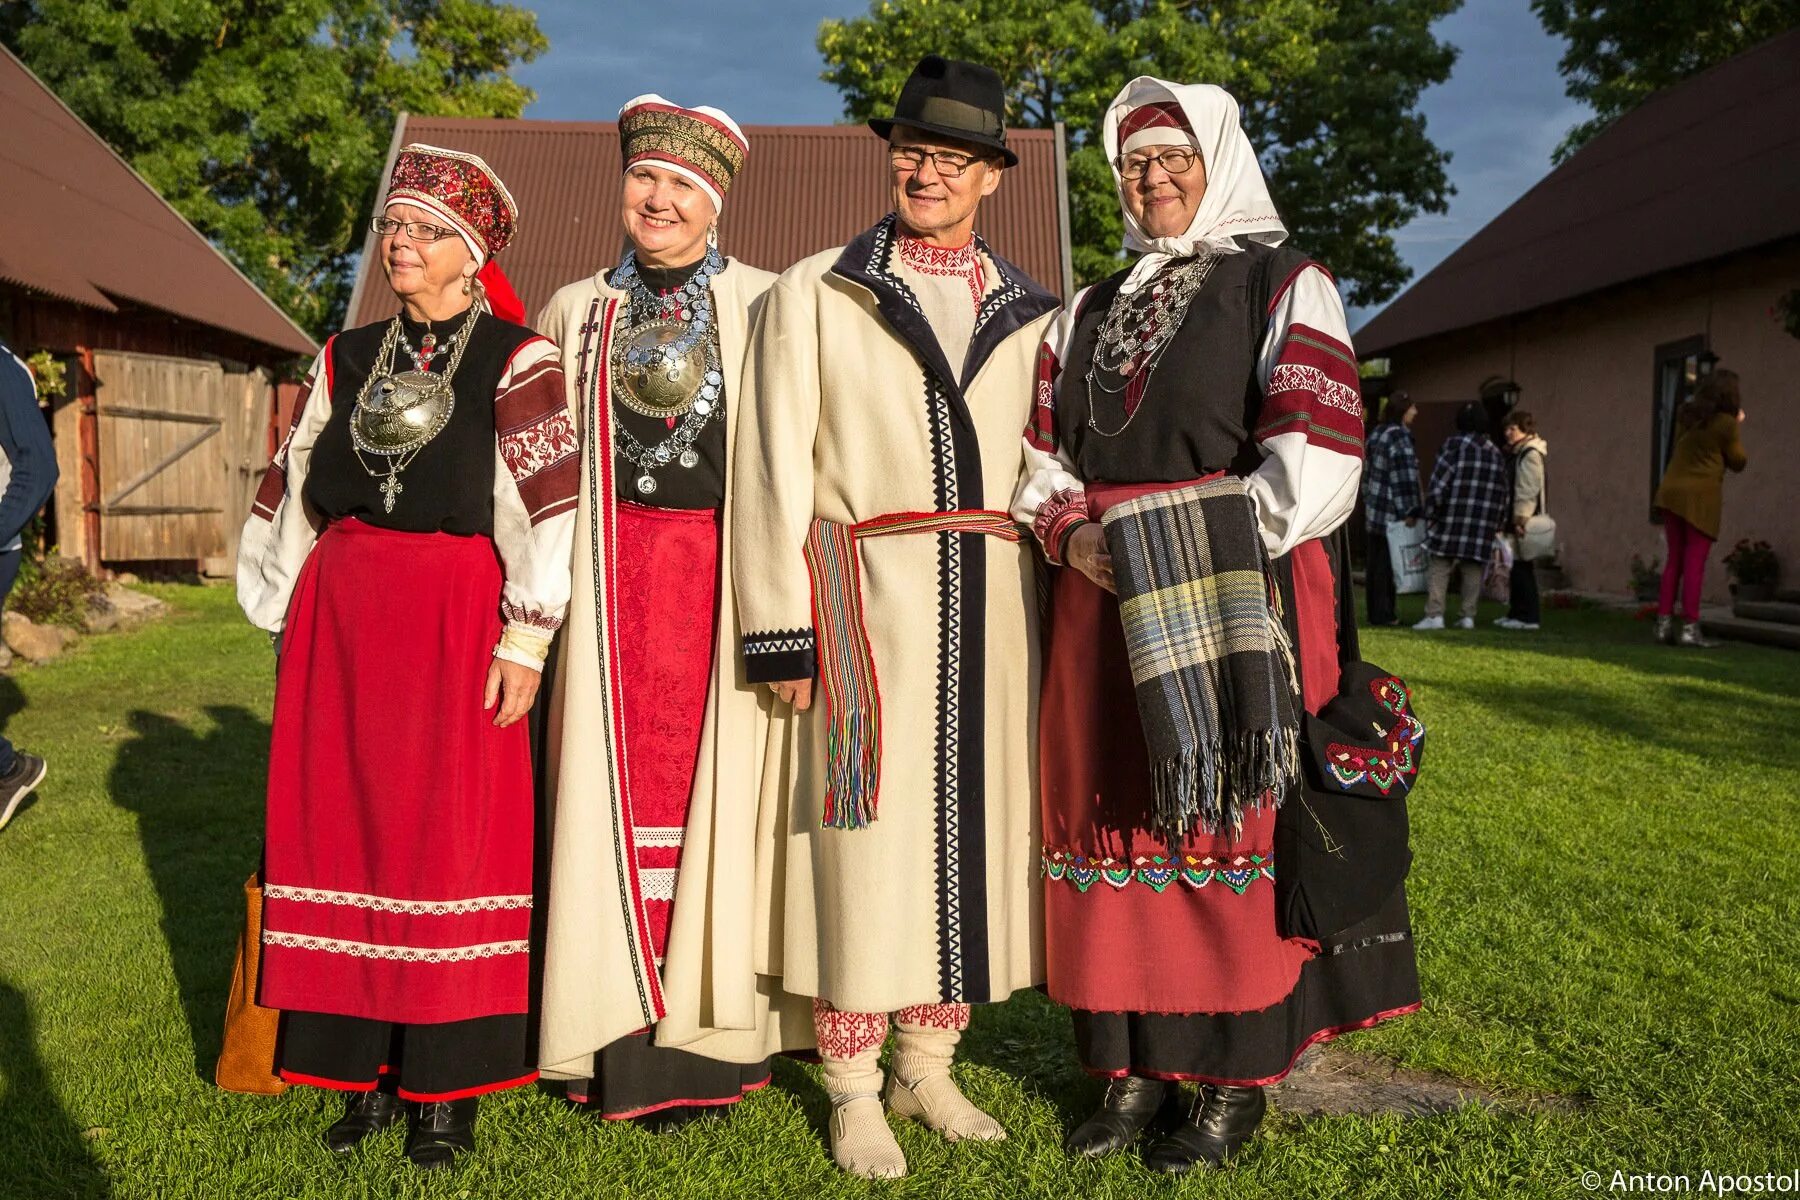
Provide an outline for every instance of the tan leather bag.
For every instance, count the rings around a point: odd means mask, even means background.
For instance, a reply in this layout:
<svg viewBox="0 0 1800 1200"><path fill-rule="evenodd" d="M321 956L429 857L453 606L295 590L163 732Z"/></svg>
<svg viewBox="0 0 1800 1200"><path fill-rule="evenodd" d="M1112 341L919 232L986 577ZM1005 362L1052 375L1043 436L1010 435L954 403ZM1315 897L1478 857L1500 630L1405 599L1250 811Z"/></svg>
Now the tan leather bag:
<svg viewBox="0 0 1800 1200"><path fill-rule="evenodd" d="M246 923L240 935L227 1004L223 1044L215 1070L215 1082L221 1089L242 1094L281 1095L290 1086L275 1074L275 1052L280 1012L256 1004L260 947L262 891L257 873L245 882Z"/></svg>

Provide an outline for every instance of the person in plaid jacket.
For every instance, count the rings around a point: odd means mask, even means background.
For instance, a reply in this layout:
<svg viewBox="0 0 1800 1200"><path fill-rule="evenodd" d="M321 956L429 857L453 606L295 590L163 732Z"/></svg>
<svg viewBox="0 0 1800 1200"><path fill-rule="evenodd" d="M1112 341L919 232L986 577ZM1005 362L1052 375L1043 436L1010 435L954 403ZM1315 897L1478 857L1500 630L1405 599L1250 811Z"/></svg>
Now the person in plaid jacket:
<svg viewBox="0 0 1800 1200"><path fill-rule="evenodd" d="M1366 443L1363 486L1367 548L1365 579L1369 625L1396 625L1396 586L1388 540L1389 527L1400 522L1413 526L1423 511L1417 455L1410 427L1419 409L1405 392L1397 392L1387 401L1383 421L1370 431Z"/></svg>
<svg viewBox="0 0 1800 1200"><path fill-rule="evenodd" d="M1460 573L1460 628L1472 629L1479 601L1482 569L1493 549L1494 537L1509 517L1510 485L1504 457L1487 433L1488 419L1482 404L1470 401L1457 412L1456 432L1444 444L1433 469L1426 496L1427 540L1431 561L1425 617L1413 627L1418 630L1443 629L1448 585L1453 566Z"/></svg>

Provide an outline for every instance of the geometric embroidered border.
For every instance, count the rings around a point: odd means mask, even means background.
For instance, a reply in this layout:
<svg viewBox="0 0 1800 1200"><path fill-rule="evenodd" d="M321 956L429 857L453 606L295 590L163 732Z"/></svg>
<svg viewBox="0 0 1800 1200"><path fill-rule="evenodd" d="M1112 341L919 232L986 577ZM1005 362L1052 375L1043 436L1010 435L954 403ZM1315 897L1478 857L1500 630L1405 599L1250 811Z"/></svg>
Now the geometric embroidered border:
<svg viewBox="0 0 1800 1200"><path fill-rule="evenodd" d="M1042 856L1042 872L1052 881L1069 883L1084 895L1096 882L1104 882L1118 891L1135 882L1143 884L1159 895L1178 880L1196 891L1218 881L1240 896L1258 879L1275 880L1272 856L1257 855L1237 856L1229 860L1182 855L1178 859L1157 855L1139 856L1129 861L1106 857L1096 857L1046 847Z"/></svg>
<svg viewBox="0 0 1800 1200"><path fill-rule="evenodd" d="M456 900L410 900L359 893L283 885L264 884L263 897L361 908L381 912L434 915L446 915L532 908L532 895L498 895Z"/></svg>
<svg viewBox="0 0 1800 1200"><path fill-rule="evenodd" d="M674 901L679 868L647 868L639 867L639 876L643 897L647 900L669 902Z"/></svg>
<svg viewBox="0 0 1800 1200"><path fill-rule="evenodd" d="M355 957L410 962L455 963L528 952L529 943L525 940L494 942L452 947L435 948L377 944L265 929L262 939L264 945L343 954Z"/></svg>
<svg viewBox="0 0 1800 1200"><path fill-rule="evenodd" d="M685 826L634 826L632 832L634 841L639 848L681 848L684 842Z"/></svg>

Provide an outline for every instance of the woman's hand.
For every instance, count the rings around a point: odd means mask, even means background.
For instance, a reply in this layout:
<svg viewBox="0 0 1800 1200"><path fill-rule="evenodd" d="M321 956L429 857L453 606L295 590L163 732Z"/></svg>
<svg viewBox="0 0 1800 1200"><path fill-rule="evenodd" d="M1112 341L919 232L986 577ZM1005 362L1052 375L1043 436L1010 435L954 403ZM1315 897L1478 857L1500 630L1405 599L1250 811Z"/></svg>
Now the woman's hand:
<svg viewBox="0 0 1800 1200"><path fill-rule="evenodd" d="M491 663L486 682L483 704L483 710L494 709L497 700L500 706L493 722L496 727L504 728L516 722L530 710L540 685L541 672L508 660L494 658Z"/></svg>
<svg viewBox="0 0 1800 1200"><path fill-rule="evenodd" d="M1097 585L1114 594L1117 590L1110 556L1107 552L1103 526L1096 522L1090 521L1079 525L1067 538L1064 545L1064 561L1075 568Z"/></svg>
<svg viewBox="0 0 1800 1200"><path fill-rule="evenodd" d="M771 682L768 686L784 702L792 704L796 711L805 711L809 709L812 701L813 682L810 678L794 680Z"/></svg>

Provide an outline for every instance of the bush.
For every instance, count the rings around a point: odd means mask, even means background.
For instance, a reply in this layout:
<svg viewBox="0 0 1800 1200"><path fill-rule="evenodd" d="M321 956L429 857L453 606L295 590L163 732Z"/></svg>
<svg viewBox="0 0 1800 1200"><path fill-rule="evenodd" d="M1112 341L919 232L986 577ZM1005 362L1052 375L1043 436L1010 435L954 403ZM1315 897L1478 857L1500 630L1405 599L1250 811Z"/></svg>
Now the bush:
<svg viewBox="0 0 1800 1200"><path fill-rule="evenodd" d="M37 623L80 628L86 609L87 597L104 593L103 585L92 576L80 562L51 555L39 563L28 557L22 562L19 578L5 606Z"/></svg>
<svg viewBox="0 0 1800 1200"><path fill-rule="evenodd" d="M1738 541L1731 552L1725 557L1724 562L1732 577L1740 584L1753 585L1771 585L1778 581L1779 564L1771 545L1767 541L1744 538Z"/></svg>

